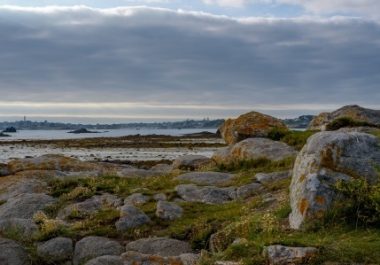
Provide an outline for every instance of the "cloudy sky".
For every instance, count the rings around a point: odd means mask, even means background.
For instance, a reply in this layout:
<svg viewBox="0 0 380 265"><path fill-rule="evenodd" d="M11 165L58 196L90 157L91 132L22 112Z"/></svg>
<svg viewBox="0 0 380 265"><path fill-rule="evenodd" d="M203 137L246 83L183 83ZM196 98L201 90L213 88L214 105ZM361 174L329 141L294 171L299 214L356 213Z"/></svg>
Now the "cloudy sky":
<svg viewBox="0 0 380 265"><path fill-rule="evenodd" d="M119 122L231 117L250 110L256 110L280 117L290 117L334 109L346 104L354 103L373 108L380 108L380 1L376 0L172 0L61 0L16 0L0 1L0 120L14 120L26 115L29 119L40 120L95 122Z"/></svg>

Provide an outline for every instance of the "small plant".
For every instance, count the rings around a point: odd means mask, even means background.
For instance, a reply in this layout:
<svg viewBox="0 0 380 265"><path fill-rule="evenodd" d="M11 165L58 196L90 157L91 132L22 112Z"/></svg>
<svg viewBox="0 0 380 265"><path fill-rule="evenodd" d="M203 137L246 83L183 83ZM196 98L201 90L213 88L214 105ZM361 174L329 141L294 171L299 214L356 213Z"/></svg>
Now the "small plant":
<svg viewBox="0 0 380 265"><path fill-rule="evenodd" d="M274 126L269 132L267 136L268 138L275 141L279 141L280 140L288 134L290 134L289 133L288 129L281 128L275 127Z"/></svg>
<svg viewBox="0 0 380 265"><path fill-rule="evenodd" d="M364 179L356 179L349 181L339 181L336 185L336 190L344 196L344 200L341 204L338 216L340 216L347 221L351 220L355 220L355 225L357 229L359 224L367 225L371 225L375 226L380 227L380 184L375 185L371 185Z"/></svg>
<svg viewBox="0 0 380 265"><path fill-rule="evenodd" d="M327 130L337 130L341 128L348 127L358 127L362 126L377 127L376 125L363 121L361 121L355 120L349 117L340 117L342 118L338 118L329 123L326 127Z"/></svg>

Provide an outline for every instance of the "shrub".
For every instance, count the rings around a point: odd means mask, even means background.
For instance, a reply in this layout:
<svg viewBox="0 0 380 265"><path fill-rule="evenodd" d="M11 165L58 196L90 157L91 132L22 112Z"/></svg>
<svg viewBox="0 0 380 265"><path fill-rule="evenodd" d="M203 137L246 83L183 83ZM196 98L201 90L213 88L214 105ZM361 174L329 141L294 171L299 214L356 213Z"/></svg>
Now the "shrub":
<svg viewBox="0 0 380 265"><path fill-rule="evenodd" d="M331 131L346 127L358 127L362 126L377 127L376 125L363 121L354 120L354 119L347 117L342 117L334 120L328 124L327 123L326 129Z"/></svg>
<svg viewBox="0 0 380 265"><path fill-rule="evenodd" d="M339 181L336 185L336 190L344 196L344 200L340 206L338 217L345 219L345 221L355 220L355 226L357 227L359 224L376 226L380 227L380 184L375 185L371 185L364 179L355 179L351 181Z"/></svg>
<svg viewBox="0 0 380 265"><path fill-rule="evenodd" d="M278 141L280 140L290 132L287 129L275 127L273 128L272 128L270 132L269 132L267 137L272 140Z"/></svg>

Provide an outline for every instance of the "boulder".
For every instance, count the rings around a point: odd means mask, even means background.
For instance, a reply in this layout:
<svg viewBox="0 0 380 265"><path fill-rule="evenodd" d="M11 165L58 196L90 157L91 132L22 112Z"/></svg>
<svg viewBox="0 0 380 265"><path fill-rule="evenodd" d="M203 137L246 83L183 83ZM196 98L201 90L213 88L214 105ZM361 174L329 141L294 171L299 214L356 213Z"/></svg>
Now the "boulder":
<svg viewBox="0 0 380 265"><path fill-rule="evenodd" d="M138 205L142 205L146 203L150 200L150 197L142 194L143 193L134 193L129 196L124 200L124 204L130 204L138 206Z"/></svg>
<svg viewBox="0 0 380 265"><path fill-rule="evenodd" d="M61 219L65 219L68 218L74 214L75 217L83 217L90 214L94 213L100 210L104 207L113 207L115 208L123 204L121 199L114 195L110 194L104 194L102 195L96 195L82 202L71 204L65 207L59 211L57 217Z"/></svg>
<svg viewBox="0 0 380 265"><path fill-rule="evenodd" d="M263 184L268 184L285 179L290 178L292 172L288 171L283 171L279 172L263 173L258 173L255 175L255 179L259 182Z"/></svg>
<svg viewBox="0 0 380 265"><path fill-rule="evenodd" d="M89 236L82 239L76 243L75 248L73 262L74 265L79 265L84 263L94 258L106 255L114 255L118 256L122 254L124 248L117 242L104 237L93 236Z"/></svg>
<svg viewBox="0 0 380 265"><path fill-rule="evenodd" d="M38 211L43 210L47 206L55 202L54 198L45 194L39 193L34 193L30 194L21 194L13 198L8 199L6 203L0 205L0 220L2 219L15 218L32 219L33 215Z"/></svg>
<svg viewBox="0 0 380 265"><path fill-rule="evenodd" d="M12 240L1 238L0 239L0 264L5 265L30 265L31 263L30 259L29 259L27 251L20 245L16 242Z"/></svg>
<svg viewBox="0 0 380 265"><path fill-rule="evenodd" d="M124 232L128 230L129 229L138 227L148 223L151 221L149 217L142 211L134 206L129 204L125 204L127 205L122 206L120 210L120 218L115 224L116 227L119 232Z"/></svg>
<svg viewBox="0 0 380 265"><path fill-rule="evenodd" d="M40 244L37 247L37 253L39 257L47 263L51 264L55 264L60 263L71 260L73 256L73 242L70 238L58 237L57 237Z"/></svg>
<svg viewBox="0 0 380 265"><path fill-rule="evenodd" d="M322 218L334 202L339 201L340 196L335 191L334 186L339 180L348 181L353 178L364 178L370 183L376 183L379 179L379 175L377 169L380 165L380 150L378 138L368 134L353 132L348 133L342 132L320 132L310 137L298 156L295 162L290 189L290 199L292 211L289 218L290 226L295 229L301 228L307 223L309 224Z"/></svg>
<svg viewBox="0 0 380 265"><path fill-rule="evenodd" d="M189 244L186 242L174 239L161 237L154 237L152 238L145 238L134 241L127 244L126 249L128 251L133 251L138 252L143 254L158 255L163 257L178 256L182 254L191 253L193 252Z"/></svg>
<svg viewBox="0 0 380 265"><path fill-rule="evenodd" d="M274 265L279 265L298 264L302 265L303 264L309 264L310 260L315 257L318 251L315 247L290 247L279 245L273 245L271 246L265 247L264 252L265 257L267 257L269 264Z"/></svg>
<svg viewBox="0 0 380 265"><path fill-rule="evenodd" d="M308 128L310 130L325 130L327 125L333 121L340 118L349 118L354 121L363 122L377 126L380 126L380 110L376 110L368 109L361 107L357 105L348 105L330 113L325 112L320 114L313 119L310 124Z"/></svg>
<svg viewBox="0 0 380 265"><path fill-rule="evenodd" d="M227 184L232 180L234 176L232 174L217 172L190 172L181 175L177 177L178 180L192 183L200 185L223 185Z"/></svg>
<svg viewBox="0 0 380 265"><path fill-rule="evenodd" d="M259 137L267 137L273 130L277 130L288 131L287 126L280 120L270 116L257 112L250 112L240 116L236 119L228 119L219 127L218 131L227 144L234 144L238 142L248 138Z"/></svg>
<svg viewBox="0 0 380 265"><path fill-rule="evenodd" d="M1 233L6 235L8 233L15 233L21 237L24 238L31 238L38 230L38 226L34 223L32 219L12 218L9 218L5 219L1 219L0 222L0 231Z"/></svg>
<svg viewBox="0 0 380 265"><path fill-rule="evenodd" d="M175 189L178 195L184 200L190 202L201 202L211 204L221 204L236 199L236 189L231 187L232 188L220 188L212 186L205 186L199 187L193 184L184 184L182 185L178 185Z"/></svg>
<svg viewBox="0 0 380 265"><path fill-rule="evenodd" d="M165 201L167 200L167 196L163 193L161 193L153 195L153 199L156 201Z"/></svg>
<svg viewBox="0 0 380 265"><path fill-rule="evenodd" d="M167 220L173 220L177 219L181 217L183 213L183 208L176 204L176 203L164 201L160 201L157 203L156 212L156 216L162 219Z"/></svg>
<svg viewBox="0 0 380 265"><path fill-rule="evenodd" d="M106 256L102 256L89 260L91 261L86 262L85 265L124 265L124 264L121 257L120 256L104 255Z"/></svg>
<svg viewBox="0 0 380 265"><path fill-rule="evenodd" d="M274 141L269 139L263 138L250 138L242 141L234 145L229 147L225 147L220 149L215 152L212 158L217 164L226 164L235 163L239 161L252 160L263 158L275 161L283 160L284 159L295 156L298 153L295 149L282 142Z"/></svg>
<svg viewBox="0 0 380 265"><path fill-rule="evenodd" d="M172 165L172 169L191 170L195 170L200 168L203 166L207 165L213 161L209 158L201 155L185 155L178 158L174 161Z"/></svg>

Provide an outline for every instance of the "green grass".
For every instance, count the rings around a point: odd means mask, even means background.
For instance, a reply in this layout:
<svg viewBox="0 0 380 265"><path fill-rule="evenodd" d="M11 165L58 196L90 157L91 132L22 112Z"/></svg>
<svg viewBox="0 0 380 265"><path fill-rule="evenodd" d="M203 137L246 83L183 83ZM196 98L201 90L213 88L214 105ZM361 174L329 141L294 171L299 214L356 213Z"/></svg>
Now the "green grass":
<svg viewBox="0 0 380 265"><path fill-rule="evenodd" d="M297 150L301 150L302 148L306 143L308 138L317 132L314 131L291 131L288 133L283 137L279 140L289 145L294 147Z"/></svg>

